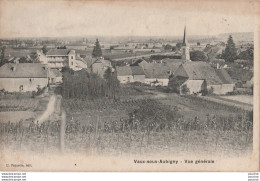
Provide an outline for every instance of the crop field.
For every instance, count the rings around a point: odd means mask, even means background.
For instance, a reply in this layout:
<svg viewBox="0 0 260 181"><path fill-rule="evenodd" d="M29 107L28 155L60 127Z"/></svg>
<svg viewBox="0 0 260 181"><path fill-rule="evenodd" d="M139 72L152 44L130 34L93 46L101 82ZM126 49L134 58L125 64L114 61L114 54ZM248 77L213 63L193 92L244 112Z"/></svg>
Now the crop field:
<svg viewBox="0 0 260 181"><path fill-rule="evenodd" d="M36 99L30 98L32 99L4 99L0 101L0 112L5 111L28 111L28 110L32 111L41 110L40 99Z"/></svg>
<svg viewBox="0 0 260 181"><path fill-rule="evenodd" d="M34 119L46 109L46 104L48 103L48 99L42 98L20 98L18 99L11 96L9 98L3 97L5 98L0 100L0 123L6 123L10 122L12 123L16 123L22 120L32 120Z"/></svg>
<svg viewBox="0 0 260 181"><path fill-rule="evenodd" d="M200 155L223 155L227 156L231 155L240 156L248 153L252 151L252 119L249 112L242 112L236 108L228 110L235 114L226 116L208 114L203 120L198 116L188 119L184 117L185 112L176 105L170 105L158 99L141 99L139 100L122 100L118 101L106 100L85 101L81 100L62 100L62 106L65 110L67 115L65 134L65 151L88 154L95 153L106 155L138 155L143 154L147 155L157 153L172 155L178 155L190 153L196 153ZM55 121L47 121L40 124L33 122L26 126L22 121L15 123L8 122L0 124L1 149L13 149L30 151L40 153L59 151L60 120ZM220 109L220 105L216 105L209 103L208 109ZM197 104L195 98L192 104ZM187 98L191 105L191 100Z"/></svg>

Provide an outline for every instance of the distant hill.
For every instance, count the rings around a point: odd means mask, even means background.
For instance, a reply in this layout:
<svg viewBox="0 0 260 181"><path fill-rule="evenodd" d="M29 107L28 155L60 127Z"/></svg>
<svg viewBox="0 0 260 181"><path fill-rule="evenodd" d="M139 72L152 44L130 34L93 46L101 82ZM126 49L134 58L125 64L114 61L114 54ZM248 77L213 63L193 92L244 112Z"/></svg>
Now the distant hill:
<svg viewBox="0 0 260 181"><path fill-rule="evenodd" d="M231 36L232 34L233 39L235 42L240 41L253 41L254 39L254 33L252 32L238 32L234 33L227 33L219 34L216 38L222 41L226 42L230 34Z"/></svg>

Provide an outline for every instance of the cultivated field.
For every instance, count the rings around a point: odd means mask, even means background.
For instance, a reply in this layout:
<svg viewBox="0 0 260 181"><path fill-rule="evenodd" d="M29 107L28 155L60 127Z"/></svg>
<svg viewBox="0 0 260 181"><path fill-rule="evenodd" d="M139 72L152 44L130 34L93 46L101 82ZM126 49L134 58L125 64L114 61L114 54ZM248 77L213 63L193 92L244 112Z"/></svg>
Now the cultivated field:
<svg viewBox="0 0 260 181"><path fill-rule="evenodd" d="M12 95L8 95L10 96L1 96L0 105L0 123L9 123L7 122L13 123L17 123L22 120L25 121L29 122L33 120L41 114L46 108L46 106L48 102L48 98L31 98L25 97L21 98L17 98Z"/></svg>
<svg viewBox="0 0 260 181"><path fill-rule="evenodd" d="M252 113L237 108L199 100L188 97L174 97L178 95L171 95L171 99L164 98L146 99L127 99L114 101L105 99L97 100L62 100L62 106L65 110L67 114L67 120L65 134L65 151L89 154L96 153L104 155L138 155L143 154L147 155L156 153L172 155L184 155L188 153L208 155L235 156L241 156L252 151ZM1 149L12 149L42 153L58 151L60 128L60 120L53 121L49 120L41 124L33 123L27 126L21 121L17 123L1 123ZM185 116L189 113L189 117Z"/></svg>

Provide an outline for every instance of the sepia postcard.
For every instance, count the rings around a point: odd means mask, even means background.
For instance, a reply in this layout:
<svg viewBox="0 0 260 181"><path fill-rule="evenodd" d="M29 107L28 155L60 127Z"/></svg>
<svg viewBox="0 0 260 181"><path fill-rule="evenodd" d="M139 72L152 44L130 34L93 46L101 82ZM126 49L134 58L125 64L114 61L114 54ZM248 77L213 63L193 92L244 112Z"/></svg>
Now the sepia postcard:
<svg viewBox="0 0 260 181"><path fill-rule="evenodd" d="M202 171L255 172L259 171L259 77L260 53L259 49L260 37L260 0L191 0L183 1L177 0L169 1L149 0L117 1L100 0L95 1L81 0L0 0L0 171L60 171L64 172L111 171Z"/></svg>

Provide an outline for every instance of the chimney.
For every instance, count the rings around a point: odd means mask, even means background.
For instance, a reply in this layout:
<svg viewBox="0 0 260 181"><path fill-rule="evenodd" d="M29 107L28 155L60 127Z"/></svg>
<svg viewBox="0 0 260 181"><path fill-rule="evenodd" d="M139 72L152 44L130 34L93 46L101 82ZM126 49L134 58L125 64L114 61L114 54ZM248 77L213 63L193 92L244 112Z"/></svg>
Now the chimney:
<svg viewBox="0 0 260 181"><path fill-rule="evenodd" d="M217 69L220 69L219 63L217 63Z"/></svg>

